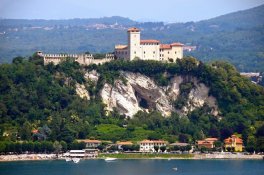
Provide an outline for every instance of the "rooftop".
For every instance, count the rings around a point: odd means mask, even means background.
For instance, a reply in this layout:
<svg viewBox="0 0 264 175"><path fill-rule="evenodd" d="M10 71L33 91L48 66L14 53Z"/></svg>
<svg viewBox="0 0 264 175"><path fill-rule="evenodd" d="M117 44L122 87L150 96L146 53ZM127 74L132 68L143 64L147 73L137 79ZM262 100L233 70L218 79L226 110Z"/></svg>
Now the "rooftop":
<svg viewBox="0 0 264 175"><path fill-rule="evenodd" d="M161 42L159 40L155 40L151 39L149 40L142 40L141 39L140 44L150 43L154 44L152 43L157 43L157 44Z"/></svg>
<svg viewBox="0 0 264 175"><path fill-rule="evenodd" d="M117 45L116 44L115 49L121 50L126 49L129 47L126 45Z"/></svg>
<svg viewBox="0 0 264 175"><path fill-rule="evenodd" d="M144 140L139 143L166 143L166 141L162 140Z"/></svg>
<svg viewBox="0 0 264 175"><path fill-rule="evenodd" d="M127 32L140 32L140 30L139 29L135 27L132 27L128 29Z"/></svg>

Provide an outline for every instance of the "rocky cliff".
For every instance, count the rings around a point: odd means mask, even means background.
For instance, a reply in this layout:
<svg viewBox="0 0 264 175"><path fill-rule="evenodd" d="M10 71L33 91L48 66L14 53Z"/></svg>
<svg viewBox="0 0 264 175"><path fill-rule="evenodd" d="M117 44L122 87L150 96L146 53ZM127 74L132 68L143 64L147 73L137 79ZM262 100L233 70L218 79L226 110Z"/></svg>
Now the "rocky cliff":
<svg viewBox="0 0 264 175"><path fill-rule="evenodd" d="M185 76L174 76L171 80L167 86L161 87L156 84L154 80L144 75L138 73L124 72L120 72L123 78L115 80L113 85L108 83L105 83L99 93L102 99L103 103L105 103L107 111L112 111L114 108L121 114L132 117L140 110L145 111L157 110L164 116L170 116L172 112L177 112L182 115L186 115L190 112L205 105L209 106L211 109L211 114L218 116L218 109L216 99L208 94L210 89L203 84L199 82L195 77ZM176 109L174 103L178 98L181 93L180 85L183 83L189 83L187 82L194 84L190 91L188 95L184 107L183 105L180 109ZM91 81L96 83L98 80L100 75L94 71L90 71L85 76L86 80ZM78 93L79 95L84 96L80 94L85 94L82 87L82 93ZM77 89L80 89L80 85L77 85ZM88 97L90 95L84 95Z"/></svg>

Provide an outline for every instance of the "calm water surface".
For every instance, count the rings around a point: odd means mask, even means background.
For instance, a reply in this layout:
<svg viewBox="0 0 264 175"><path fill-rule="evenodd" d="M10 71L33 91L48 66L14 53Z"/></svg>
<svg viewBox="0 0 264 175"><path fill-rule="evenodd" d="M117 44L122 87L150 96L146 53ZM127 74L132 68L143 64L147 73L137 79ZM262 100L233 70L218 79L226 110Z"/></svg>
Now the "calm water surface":
<svg viewBox="0 0 264 175"><path fill-rule="evenodd" d="M264 160L169 160L118 160L114 162L106 162L103 160L83 160L76 164L72 162L67 162L60 160L53 161L32 161L10 162L0 162L0 174L3 175L213 175L264 175ZM176 171L172 168L177 168L177 171Z"/></svg>

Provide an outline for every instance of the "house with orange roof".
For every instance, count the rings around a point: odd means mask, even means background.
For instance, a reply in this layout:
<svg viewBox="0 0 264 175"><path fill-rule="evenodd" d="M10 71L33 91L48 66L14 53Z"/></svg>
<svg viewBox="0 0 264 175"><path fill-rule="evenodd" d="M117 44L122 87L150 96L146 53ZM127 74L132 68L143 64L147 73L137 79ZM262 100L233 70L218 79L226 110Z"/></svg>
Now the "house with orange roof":
<svg viewBox="0 0 264 175"><path fill-rule="evenodd" d="M84 142L86 144L86 148L95 148L102 144L102 141L98 140L86 139L80 139L76 141L79 142Z"/></svg>
<svg viewBox="0 0 264 175"><path fill-rule="evenodd" d="M116 45L114 54L117 59L132 60L136 59L147 60L152 60L170 62L176 62L177 59L182 59L183 55L183 47L184 45L178 42L177 42L170 44L161 44L159 40L152 39L142 40L141 41L140 29L136 28L137 27L132 27L127 30L128 36L128 44L126 45Z"/></svg>
<svg viewBox="0 0 264 175"><path fill-rule="evenodd" d="M234 150L236 152L241 152L243 149L243 140L235 135L232 135L232 136L225 139L224 141L224 145L225 151L228 151L230 149Z"/></svg>
<svg viewBox="0 0 264 175"><path fill-rule="evenodd" d="M34 129L30 132L33 134L36 134L40 131L38 129Z"/></svg>
<svg viewBox="0 0 264 175"><path fill-rule="evenodd" d="M204 147L208 149L211 149L215 147L214 142L218 141L218 139L216 138L207 138L203 140L200 140L196 141L197 146L200 150L203 146Z"/></svg>
<svg viewBox="0 0 264 175"><path fill-rule="evenodd" d="M160 147L168 145L167 144L167 142L163 140L144 140L140 142L139 141L140 149L139 151L142 152L155 152L155 151L154 147L157 146L160 148Z"/></svg>

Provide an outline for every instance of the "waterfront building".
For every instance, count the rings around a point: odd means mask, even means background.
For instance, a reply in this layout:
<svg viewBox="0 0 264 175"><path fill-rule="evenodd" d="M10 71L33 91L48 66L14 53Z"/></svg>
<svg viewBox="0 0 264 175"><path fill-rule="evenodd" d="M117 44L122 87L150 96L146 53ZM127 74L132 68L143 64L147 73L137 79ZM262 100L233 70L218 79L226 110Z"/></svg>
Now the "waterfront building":
<svg viewBox="0 0 264 175"><path fill-rule="evenodd" d="M157 146L160 148L160 147L168 145L167 144L167 142L162 140L144 140L140 142L139 141L140 147L140 152L155 152L155 151L154 147Z"/></svg>
<svg viewBox="0 0 264 175"><path fill-rule="evenodd" d="M172 62L176 62L177 59L182 59L183 57L183 47L184 45L178 42L177 42L170 44L161 44L159 40L150 39L148 40L141 40L140 29L134 27L127 29L128 37L128 41L127 45L116 45L114 54L117 59L132 60L138 59L143 60L152 60L159 61Z"/></svg>
<svg viewBox="0 0 264 175"><path fill-rule="evenodd" d="M198 148L201 149L203 147L210 149L211 149L215 147L214 142L218 141L218 139L216 138L207 138L203 140L198 140L196 143Z"/></svg>
<svg viewBox="0 0 264 175"><path fill-rule="evenodd" d="M235 135L232 135L232 136L225 139L224 141L224 145L225 151L228 151L228 149L232 150L236 152L241 152L243 149L243 140Z"/></svg>

